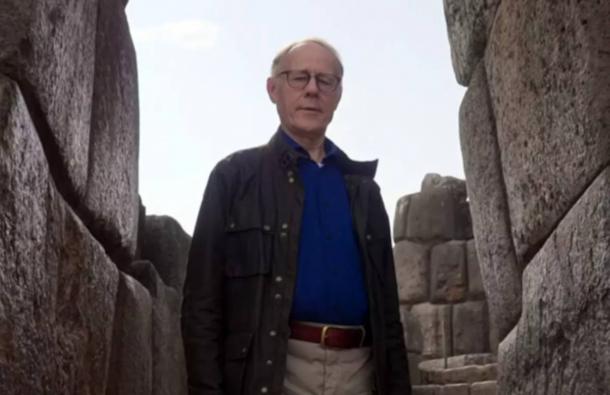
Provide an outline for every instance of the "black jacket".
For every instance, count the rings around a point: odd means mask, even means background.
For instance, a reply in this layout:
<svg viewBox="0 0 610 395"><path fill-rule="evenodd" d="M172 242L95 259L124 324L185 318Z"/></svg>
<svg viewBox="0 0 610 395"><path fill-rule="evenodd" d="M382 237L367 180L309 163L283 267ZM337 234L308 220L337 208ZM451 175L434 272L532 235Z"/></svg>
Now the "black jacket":
<svg viewBox="0 0 610 395"><path fill-rule="evenodd" d="M227 394L280 394L284 377L290 313L295 282L304 192L298 177L297 164L298 153L286 143L278 131L267 145L235 153L219 163L210 175L193 235L184 290L182 322L190 395ZM344 174L351 205L353 221L363 259L365 278L369 299L373 357L376 375L375 386L378 394L410 394L409 375L400 316L389 225L378 187L373 180L377 162L353 162L342 152L338 152L337 162Z"/></svg>

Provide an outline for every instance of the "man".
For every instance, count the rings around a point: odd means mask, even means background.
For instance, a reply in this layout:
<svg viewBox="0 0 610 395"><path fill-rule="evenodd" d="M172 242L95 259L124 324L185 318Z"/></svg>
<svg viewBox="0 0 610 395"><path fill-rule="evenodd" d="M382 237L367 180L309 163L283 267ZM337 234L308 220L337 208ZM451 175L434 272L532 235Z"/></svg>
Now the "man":
<svg viewBox="0 0 610 395"><path fill-rule="evenodd" d="M324 135L341 97L343 68L337 52L322 40L312 39L292 44L276 56L267 85L268 95L279 113L280 127L267 145L235 153L219 163L211 173L193 235L185 286L182 320L190 394L410 394L408 368L398 307L397 291L388 220L378 188L373 180L377 162L353 162Z"/></svg>

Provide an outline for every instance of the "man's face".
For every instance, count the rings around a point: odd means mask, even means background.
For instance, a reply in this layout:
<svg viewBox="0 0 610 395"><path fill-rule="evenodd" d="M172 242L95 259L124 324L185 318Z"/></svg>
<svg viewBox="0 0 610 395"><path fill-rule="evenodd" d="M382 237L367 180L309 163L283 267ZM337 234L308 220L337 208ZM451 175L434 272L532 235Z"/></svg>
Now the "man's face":
<svg viewBox="0 0 610 395"><path fill-rule="evenodd" d="M271 99L276 105L282 126L290 133L296 137L309 138L323 136L341 97L342 88L340 83L335 92L321 92L315 78L311 78L308 84L302 89L295 88L289 85L285 74L279 74L269 78L267 82L267 89ZM307 43L294 48L284 56L278 67L279 72L290 71L305 71L312 75L316 75L320 73L329 74L340 77L339 65L333 54L327 49L315 43Z"/></svg>

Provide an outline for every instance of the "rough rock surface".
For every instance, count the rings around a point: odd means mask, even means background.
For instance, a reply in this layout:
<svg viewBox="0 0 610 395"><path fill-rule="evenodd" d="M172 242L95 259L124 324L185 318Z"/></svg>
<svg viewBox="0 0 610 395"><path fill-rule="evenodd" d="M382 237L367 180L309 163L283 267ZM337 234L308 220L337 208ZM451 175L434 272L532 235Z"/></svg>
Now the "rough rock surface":
<svg viewBox="0 0 610 395"><path fill-rule="evenodd" d="M397 243L394 248L394 256L399 298L400 302L412 304L424 301L428 299L429 248L428 246L411 242L405 240Z"/></svg>
<svg viewBox="0 0 610 395"><path fill-rule="evenodd" d="M146 216L142 239L142 259L148 260L152 262L164 283L173 288L181 295L186 273L186 267L191 238L182 228L176 220L167 216Z"/></svg>
<svg viewBox="0 0 610 395"><path fill-rule="evenodd" d="M481 382L473 383L471 386L470 395L497 395L497 385L496 381L483 381Z"/></svg>
<svg viewBox="0 0 610 395"><path fill-rule="evenodd" d="M164 284L152 263L147 261L135 261L127 267L127 271L147 288L151 295L153 303L152 334L153 382L153 395L187 395L186 368L180 322L181 297L176 290Z"/></svg>
<svg viewBox="0 0 610 395"><path fill-rule="evenodd" d="M430 295L432 302L439 303L456 303L464 300L466 296L468 287L467 282L465 241L450 241L445 243L434 246L430 254Z"/></svg>
<svg viewBox="0 0 610 395"><path fill-rule="evenodd" d="M56 159L53 164L68 181L68 186L80 196L84 195L87 181L89 146L89 125L91 113L95 51L95 38L98 0L67 1L55 0L42 1L34 0L3 0L0 4L0 71L19 83L26 99L30 105L30 111L39 133L44 137L45 149L51 150Z"/></svg>
<svg viewBox="0 0 610 395"><path fill-rule="evenodd" d="M417 320L420 324L421 330L423 337L423 345L421 355L425 358L435 358L443 356L446 350L447 355L451 355L451 330L450 326L451 314L451 307L448 305L435 305L428 303L424 303L413 306L411 313Z"/></svg>
<svg viewBox="0 0 610 395"><path fill-rule="evenodd" d="M487 42L488 33L492 25L500 0L444 0L444 7L454 72L458 83L467 87L478 63L483 58Z"/></svg>
<svg viewBox="0 0 610 395"><path fill-rule="evenodd" d="M466 200L466 191L464 182L451 177L443 177L433 174L426 176L422 184L422 192L410 195L406 233L406 238L413 241L420 240L459 240L472 238L472 228L468 204Z"/></svg>
<svg viewBox="0 0 610 395"><path fill-rule="evenodd" d="M118 395L151 394L153 381L152 374L153 363L152 358L152 303L150 295L144 287L130 276L120 273L120 277L114 319L113 341L106 395Z"/></svg>
<svg viewBox="0 0 610 395"><path fill-rule="evenodd" d="M67 206L54 187L42 147L17 84L0 75L0 219L0 333L0 388L6 394L59 394L67 392L82 394L104 394L110 353L114 311L118 282L118 272L101 247L89 234L86 228Z"/></svg>
<svg viewBox="0 0 610 395"><path fill-rule="evenodd" d="M474 299L483 299L486 297L482 279L479 266L475 243L474 240L469 240L466 244L467 274L468 272L468 297Z"/></svg>
<svg viewBox="0 0 610 395"><path fill-rule="evenodd" d="M396 207L394 220L393 227L393 238L396 243L402 240L405 240L407 236L406 232L407 228L408 211L409 205L410 196L408 195L400 198L397 203Z"/></svg>
<svg viewBox="0 0 610 395"><path fill-rule="evenodd" d="M403 324L405 343L406 348L408 352L421 353L423 349L423 338L422 329L420 324L416 317L412 314L407 306L401 306L400 310L401 316L401 320Z"/></svg>
<svg viewBox="0 0 610 395"><path fill-rule="evenodd" d="M139 206L138 193L138 162L139 124L137 70L135 51L130 35L122 0L105 0L100 2L97 24L95 71L91 123L89 175L86 194L83 203L92 221L91 226L103 241L107 250L119 264L125 264L134 258L136 249Z"/></svg>
<svg viewBox="0 0 610 395"><path fill-rule="evenodd" d="M607 25L610 18L610 1L575 1L551 2L543 0L513 0L501 2L490 36L485 61L497 127L498 142L507 194L515 248L518 256L527 263L585 188L610 161L610 72L610 30Z"/></svg>
<svg viewBox="0 0 610 395"><path fill-rule="evenodd" d="M452 345L454 354L466 354L481 353L489 351L489 332L487 308L485 301L471 301L453 305L452 332L453 338Z"/></svg>
<svg viewBox="0 0 610 395"><path fill-rule="evenodd" d="M610 383L610 280L610 167L607 167L595 180L563 219L524 272L524 289L523 314L517 326L500 345L501 379L499 383L500 394L579 394L598 395L607 394Z"/></svg>
<svg viewBox="0 0 610 395"><path fill-rule="evenodd" d="M500 160L500 153L497 143L494 119L488 92L485 70L481 63L475 73L460 108L460 136L470 201L470 207L481 274L487 293L491 320L496 328L500 338L504 337L516 323L520 315L521 303L521 277L513 247L508 209Z"/></svg>

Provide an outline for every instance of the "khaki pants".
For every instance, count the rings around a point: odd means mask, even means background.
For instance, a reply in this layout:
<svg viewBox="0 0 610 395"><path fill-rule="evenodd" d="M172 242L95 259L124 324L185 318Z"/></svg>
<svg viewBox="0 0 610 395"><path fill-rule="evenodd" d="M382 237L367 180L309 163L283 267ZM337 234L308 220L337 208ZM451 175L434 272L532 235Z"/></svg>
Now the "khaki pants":
<svg viewBox="0 0 610 395"><path fill-rule="evenodd" d="M371 395L374 378L370 347L347 349L328 348L319 344L297 340L289 339L288 344L286 372L283 391L283 395Z"/></svg>

